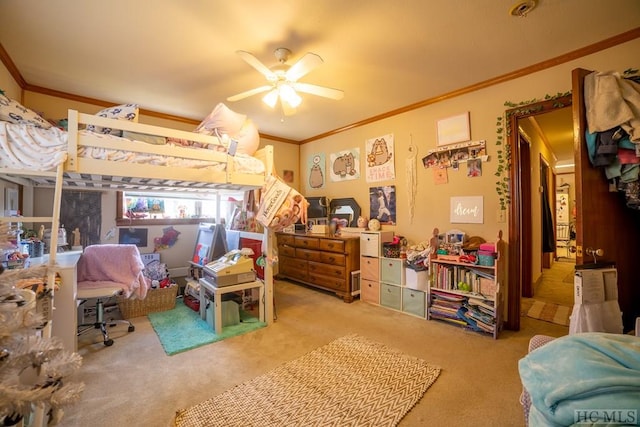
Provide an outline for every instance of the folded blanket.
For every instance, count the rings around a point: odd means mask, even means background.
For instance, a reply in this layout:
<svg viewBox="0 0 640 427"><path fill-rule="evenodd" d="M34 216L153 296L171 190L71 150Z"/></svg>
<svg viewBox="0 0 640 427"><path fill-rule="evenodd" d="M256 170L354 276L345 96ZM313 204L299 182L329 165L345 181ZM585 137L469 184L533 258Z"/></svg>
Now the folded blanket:
<svg viewBox="0 0 640 427"><path fill-rule="evenodd" d="M128 298L135 298L144 299L151 282L143 275L144 265L138 249L135 245L111 244L87 246L78 262L78 286L94 288L117 285L123 289L123 295Z"/></svg>
<svg viewBox="0 0 640 427"><path fill-rule="evenodd" d="M640 338L634 336L603 333L582 333L558 338L535 350L519 361L519 371L524 388L530 393L532 405L528 425L559 426L567 426L576 423L576 411L593 410L636 410L640 415Z"/></svg>

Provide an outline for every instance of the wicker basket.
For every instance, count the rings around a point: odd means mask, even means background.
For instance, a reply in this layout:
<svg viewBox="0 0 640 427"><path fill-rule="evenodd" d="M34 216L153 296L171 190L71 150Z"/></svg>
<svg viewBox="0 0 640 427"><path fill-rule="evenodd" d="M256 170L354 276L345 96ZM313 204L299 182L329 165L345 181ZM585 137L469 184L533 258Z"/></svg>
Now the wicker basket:
<svg viewBox="0 0 640 427"><path fill-rule="evenodd" d="M179 285L175 285L165 288L149 289L145 299L132 299L119 296L117 299L118 306L124 319L144 316L150 313L164 311L173 309L175 306Z"/></svg>

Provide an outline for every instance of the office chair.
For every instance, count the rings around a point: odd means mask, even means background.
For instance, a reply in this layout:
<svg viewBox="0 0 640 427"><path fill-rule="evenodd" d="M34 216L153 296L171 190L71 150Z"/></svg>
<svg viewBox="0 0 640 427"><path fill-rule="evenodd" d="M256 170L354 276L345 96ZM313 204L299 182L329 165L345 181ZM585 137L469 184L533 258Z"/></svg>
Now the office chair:
<svg viewBox="0 0 640 427"><path fill-rule="evenodd" d="M108 299L121 295L127 298L133 297L143 299L146 295L149 284L143 273L144 265L138 249L135 245L121 244L89 245L84 251L78 262L78 277L77 298L79 302L79 306L91 299L95 299L95 321L91 323L81 323L78 327L77 334L78 336L92 329L98 329L102 332L104 346L111 346L115 342L109 337L108 328L118 323L124 323L128 325L127 332L132 332L136 329L130 321L118 319L105 320L105 303Z"/></svg>
<svg viewBox="0 0 640 427"><path fill-rule="evenodd" d="M77 335L79 336L90 330L96 329L100 329L103 337L103 344L110 347L115 342L109 336L108 327L113 327L118 323L125 323L128 325L127 332L134 332L135 326L128 320L115 319L105 320L104 303L109 299L117 296L123 292L121 286L114 286L94 289L84 289L78 288L77 299L80 300L80 308L83 309L82 305L92 299L96 299L95 306L95 321L90 323L82 323L78 325Z"/></svg>

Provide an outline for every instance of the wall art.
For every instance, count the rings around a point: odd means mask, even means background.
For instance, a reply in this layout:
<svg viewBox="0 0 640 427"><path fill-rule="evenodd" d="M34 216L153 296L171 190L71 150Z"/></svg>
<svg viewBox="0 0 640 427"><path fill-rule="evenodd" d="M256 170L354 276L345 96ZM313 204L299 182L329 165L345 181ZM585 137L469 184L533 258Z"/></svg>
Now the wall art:
<svg viewBox="0 0 640 427"><path fill-rule="evenodd" d="M354 148L349 150L345 150L335 153L331 153L329 157L330 167L329 174L332 182L338 182L348 180L354 180L360 177L360 148Z"/></svg>
<svg viewBox="0 0 640 427"><path fill-rule="evenodd" d="M476 223L483 224L483 196L469 196L467 197L451 197L450 202L450 223Z"/></svg>
<svg viewBox="0 0 640 427"><path fill-rule="evenodd" d="M462 162L466 162L470 159L480 158L484 161L488 160L486 149L486 140L480 140L478 141L470 141L437 148L428 151L426 156L422 158L423 166L425 168L435 167L444 168L452 167Z"/></svg>
<svg viewBox="0 0 640 427"><path fill-rule="evenodd" d="M380 186L378 187L371 187L369 191L370 203L370 219L378 219L381 224L396 225L396 197L395 186Z"/></svg>
<svg viewBox="0 0 640 427"><path fill-rule="evenodd" d="M390 134L366 140L366 181L371 182L386 181L395 179L394 157L394 138L393 134Z"/></svg>
<svg viewBox="0 0 640 427"><path fill-rule="evenodd" d="M307 171L308 169L308 176L309 186L315 189L320 188L324 188L326 182L325 179L326 175L325 170L325 153L318 153L312 155L309 157Z"/></svg>
<svg viewBox="0 0 640 427"><path fill-rule="evenodd" d="M470 133L469 116L469 111L461 114L442 119L437 121L437 140L439 146L468 141L471 139Z"/></svg>

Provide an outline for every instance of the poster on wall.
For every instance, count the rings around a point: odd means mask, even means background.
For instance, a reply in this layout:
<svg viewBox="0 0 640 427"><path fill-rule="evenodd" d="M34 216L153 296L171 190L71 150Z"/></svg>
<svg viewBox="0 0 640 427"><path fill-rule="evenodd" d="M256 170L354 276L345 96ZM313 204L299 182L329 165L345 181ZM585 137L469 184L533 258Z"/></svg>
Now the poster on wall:
<svg viewBox="0 0 640 427"><path fill-rule="evenodd" d="M315 189L324 188L325 184L325 153L318 153L310 156L307 163L308 177L309 186Z"/></svg>
<svg viewBox="0 0 640 427"><path fill-rule="evenodd" d="M370 205L370 219L378 219L381 224L396 225L396 195L395 186L380 186L378 187L372 187L369 189Z"/></svg>
<svg viewBox="0 0 640 427"><path fill-rule="evenodd" d="M330 169L329 174L332 182L338 182L348 180L354 180L360 177L360 148L352 148L352 149L330 154Z"/></svg>
<svg viewBox="0 0 640 427"><path fill-rule="evenodd" d="M394 156L394 138L393 134L390 134L366 140L366 182L372 182L385 181L395 179Z"/></svg>
<svg viewBox="0 0 640 427"><path fill-rule="evenodd" d="M133 244L139 247L146 247L148 242L148 229L144 228L126 228L122 227L124 228L119 228L119 237L118 244Z"/></svg>
<svg viewBox="0 0 640 427"><path fill-rule="evenodd" d="M451 197L450 202L450 223L466 223L471 224L476 223L483 224L483 196L469 196L467 197Z"/></svg>

